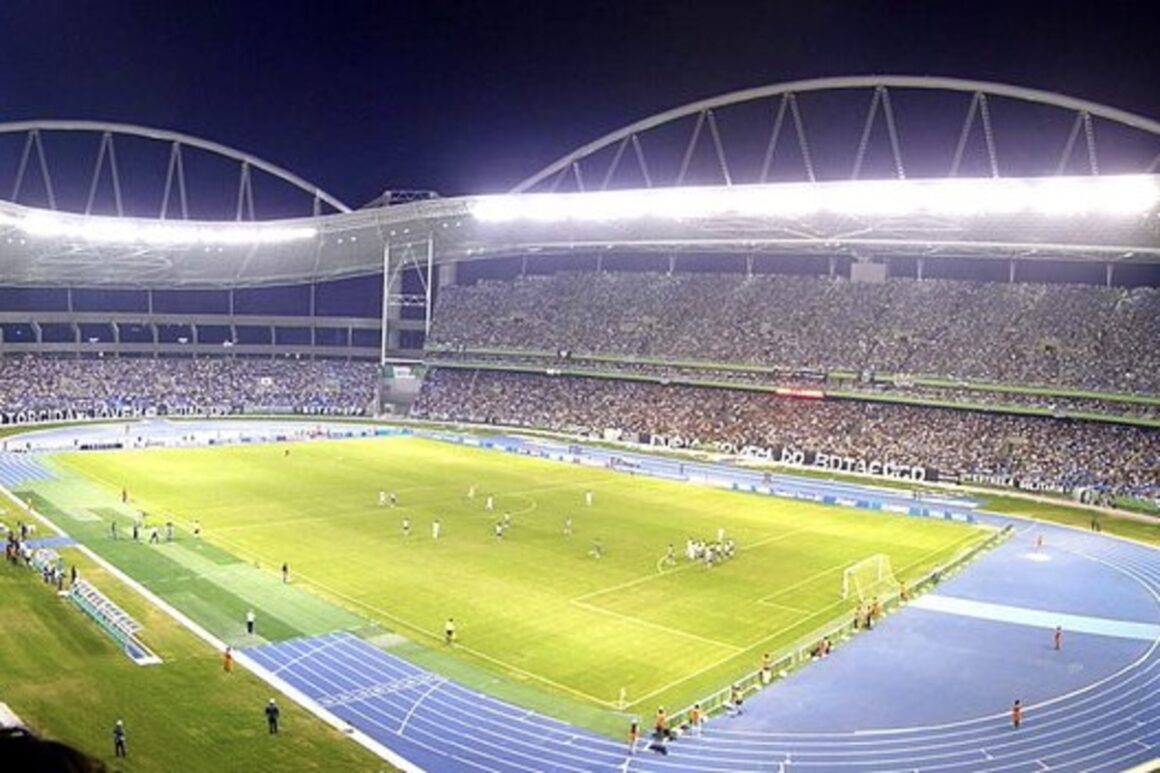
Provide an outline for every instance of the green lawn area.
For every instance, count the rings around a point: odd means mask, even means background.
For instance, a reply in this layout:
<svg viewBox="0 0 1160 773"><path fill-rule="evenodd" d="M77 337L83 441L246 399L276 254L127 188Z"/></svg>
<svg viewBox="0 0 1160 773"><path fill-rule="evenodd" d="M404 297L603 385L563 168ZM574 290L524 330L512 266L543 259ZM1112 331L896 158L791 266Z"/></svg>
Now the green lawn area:
<svg viewBox="0 0 1160 773"><path fill-rule="evenodd" d="M1094 511L1060 504L1043 503L1015 497L994 496L986 498L983 506L986 511L1024 516L1075 526L1086 529L1090 527ZM1125 537L1160 546L1160 521L1153 520L1149 522L1099 513L1098 519L1104 533Z"/></svg>
<svg viewBox="0 0 1160 773"><path fill-rule="evenodd" d="M67 549L61 555L144 625L143 640L165 660L161 665L138 667L95 624L27 569L0 564L0 698L41 736L62 741L104 761L111 771L214 771L235 770L334 771L377 771L391 768L285 698L281 699L283 732L280 736L268 736L262 709L272 689L240 668L225 674L218 654L75 550ZM119 717L127 728L128 758L117 762L112 755L112 726ZM14 526L16 514L10 509L4 520Z"/></svg>
<svg viewBox="0 0 1160 773"><path fill-rule="evenodd" d="M412 640L399 651L439 670L525 703L556 704L553 713L593 726L580 712L613 708L623 687L630 709L690 703L755 668L762 652L790 643L853 607L839 596L843 568L874 553L889 553L896 574L905 579L943 562L985 534L961 524L855 511L708 489L419 439L392 438L299 444L61 455L55 462L101 485L38 484L38 504L55 513L65 527L216 631L239 643L241 614L248 604L258 607L259 634L269 639L365 624L367 619ZM118 503L122 487L154 523L172 520L180 527L176 543L157 547L107 539L108 520L116 516L126 531L128 509ZM681 553L687 537L713 538L721 527L739 546L738 556L717 568L685 561L661 571L657 565L670 543ZM449 649L439 643L446 618L456 619L460 641ZM493 537L493 525L507 511L515 522L502 541ZM399 508L379 507L380 490L398 492ZM276 567L289 562L295 583L281 588ZM187 531L195 519L202 523L204 538L195 541ZM603 558L588 555L597 538L604 544ZM430 533L435 517L443 523L438 541ZM483 510L488 494L496 496L495 512ZM564 519L574 519L574 535L563 534ZM402 518L412 518L411 536L402 534ZM594 506L584 506L584 490L594 491Z"/></svg>

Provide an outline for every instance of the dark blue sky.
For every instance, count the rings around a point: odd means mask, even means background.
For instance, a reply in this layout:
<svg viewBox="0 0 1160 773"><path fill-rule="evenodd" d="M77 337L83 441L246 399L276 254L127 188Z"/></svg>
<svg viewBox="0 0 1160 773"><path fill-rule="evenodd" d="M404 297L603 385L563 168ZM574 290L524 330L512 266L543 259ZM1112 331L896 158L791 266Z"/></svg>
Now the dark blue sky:
<svg viewBox="0 0 1160 773"><path fill-rule="evenodd" d="M939 74L1011 82L1088 98L1160 118L1160 46L1156 44L1154 2L996 2L970 1L831 2L827 0L674 2L631 0L453 2L449 0L366 1L150 0L4 0L0 5L0 119L92 117L164 127L223 142L285 166L356 205L389 188L432 188L448 193L503 190L584 141L660 110L728 90L804 77L866 73Z"/></svg>

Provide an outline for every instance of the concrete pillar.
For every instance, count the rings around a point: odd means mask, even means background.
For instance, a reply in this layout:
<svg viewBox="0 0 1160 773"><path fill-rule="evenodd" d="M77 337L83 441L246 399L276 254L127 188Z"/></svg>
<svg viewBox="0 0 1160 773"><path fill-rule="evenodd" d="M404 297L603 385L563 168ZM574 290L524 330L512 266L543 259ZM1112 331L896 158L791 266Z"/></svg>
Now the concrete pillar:
<svg viewBox="0 0 1160 773"><path fill-rule="evenodd" d="M437 280L436 287L440 288L451 285L457 284L458 263L454 262L440 263L437 270Z"/></svg>

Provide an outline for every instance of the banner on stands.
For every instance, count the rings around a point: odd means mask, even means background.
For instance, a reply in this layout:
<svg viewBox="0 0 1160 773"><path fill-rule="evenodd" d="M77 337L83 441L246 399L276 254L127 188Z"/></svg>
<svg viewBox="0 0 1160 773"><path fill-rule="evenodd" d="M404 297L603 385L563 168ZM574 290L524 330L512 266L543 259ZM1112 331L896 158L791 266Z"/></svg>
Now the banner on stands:
<svg viewBox="0 0 1160 773"><path fill-rule="evenodd" d="M771 447L752 445L740 445L726 441L705 441L673 435L661 435L653 434L648 436L648 445L673 449L691 449L723 453L782 464L838 472L864 474L919 482L939 480L938 470L922 465L910 465L883 461L873 458L855 457L832 454L814 450L793 448L786 446Z"/></svg>

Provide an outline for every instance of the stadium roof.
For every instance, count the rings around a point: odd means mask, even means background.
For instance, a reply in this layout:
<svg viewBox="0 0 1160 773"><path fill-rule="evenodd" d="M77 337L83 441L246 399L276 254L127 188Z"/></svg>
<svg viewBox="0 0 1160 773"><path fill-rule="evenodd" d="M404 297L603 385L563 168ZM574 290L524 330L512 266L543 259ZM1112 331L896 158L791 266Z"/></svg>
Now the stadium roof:
<svg viewBox="0 0 1160 773"><path fill-rule="evenodd" d="M428 252L434 262L600 250L852 256L860 260L897 255L1160 262L1160 122L1094 103L1015 86L940 78L871 76L803 81L752 89L696 102L634 123L562 157L518 186L512 195L426 199L356 211L288 171L241 151L173 132L94 122L28 122L0 126L25 137L11 202L0 201L0 286L242 286L284 284L381 272L386 253ZM902 140L900 93L961 96L963 119L944 146L954 150L943 175L911 180L919 153ZM992 117L992 104L1011 99L1052 111L1060 120L1059 143L1033 168L1011 176L1004 158L1031 156L1043 147L1001 155L1008 146ZM44 139L53 132L99 134L92 176L79 186L84 204L61 212ZM186 157L196 151L225 158L233 176L225 207L236 217L192 219L186 195ZM117 153L133 141L161 142L167 150L163 187L150 205L133 212L124 193ZM844 151L807 132L803 106L810 94L835 92L869 107ZM255 206L258 172L287 185L308 201L305 215L266 217ZM734 150L724 129L728 109L768 101L766 119L757 122L757 154ZM1136 162L1109 170L1102 162L1097 133L1136 149ZM822 164L824 153L853 158L852 165ZM39 171L41 202L27 195ZM787 177L789 151L798 171ZM101 191L111 192L112 206L102 204ZM822 172L840 167L842 176Z"/></svg>

